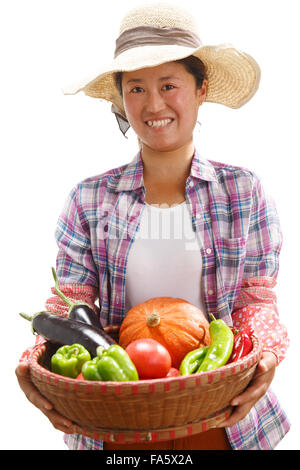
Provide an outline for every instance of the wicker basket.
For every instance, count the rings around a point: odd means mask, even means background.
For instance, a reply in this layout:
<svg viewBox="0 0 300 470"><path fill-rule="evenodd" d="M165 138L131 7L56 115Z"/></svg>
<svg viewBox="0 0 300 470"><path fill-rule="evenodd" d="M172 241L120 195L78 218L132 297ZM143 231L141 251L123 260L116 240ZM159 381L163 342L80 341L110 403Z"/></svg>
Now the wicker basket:
<svg viewBox="0 0 300 470"><path fill-rule="evenodd" d="M261 354L261 348L257 338L252 336L254 347L250 354L244 358L215 370L192 375L150 380L141 380L137 382L99 382L71 379L50 372L50 358L57 348L49 342L36 347L30 358L30 370L32 381L39 390L54 406L57 411L74 422L73 432L109 442L128 443L146 441L160 441L182 437L205 431L215 426L231 414L230 400L246 388L252 377ZM106 331L111 334L116 334L116 330L108 327Z"/></svg>

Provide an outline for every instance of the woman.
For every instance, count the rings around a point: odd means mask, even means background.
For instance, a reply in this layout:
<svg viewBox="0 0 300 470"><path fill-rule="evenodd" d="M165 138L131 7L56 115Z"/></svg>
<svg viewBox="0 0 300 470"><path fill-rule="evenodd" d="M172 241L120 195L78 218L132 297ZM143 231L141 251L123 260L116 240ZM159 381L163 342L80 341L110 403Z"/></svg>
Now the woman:
<svg viewBox="0 0 300 470"><path fill-rule="evenodd" d="M56 235L58 244L57 271L62 289L70 296L84 300L91 304L99 297L102 324L120 324L130 307L148 298L164 295L184 298L206 312L211 312L231 325L241 328L250 325L263 342L263 354L252 383L243 394L233 399L234 412L220 427L192 437L161 443L130 446L118 446L104 443L104 449L273 449L289 429L289 423L275 396L269 388L277 366L284 356L288 343L286 330L279 321L273 289L276 283L281 234L275 207L266 197L259 180L250 170L204 160L194 147L193 138L199 108L205 100L237 108L251 99L258 87L260 76L259 67L252 57L229 46L202 46L193 17L186 12L170 5L158 4L133 10L124 18L117 41L114 61L94 78L73 89L71 93L83 90L87 95L111 101L120 128L124 135L130 125L139 138L140 151L131 163L86 180L77 185L70 194L58 224ZM43 411L56 428L65 432L67 445L73 449L103 449L103 443L77 435L70 435L70 422L52 409L52 405L41 396L29 381L26 360L16 370L20 385L30 401ZM184 233L177 237L169 233L166 241L163 236L149 236L149 221L158 233L165 221L171 215L175 224L183 222ZM56 296L46 302L46 309L65 314L65 307Z"/></svg>

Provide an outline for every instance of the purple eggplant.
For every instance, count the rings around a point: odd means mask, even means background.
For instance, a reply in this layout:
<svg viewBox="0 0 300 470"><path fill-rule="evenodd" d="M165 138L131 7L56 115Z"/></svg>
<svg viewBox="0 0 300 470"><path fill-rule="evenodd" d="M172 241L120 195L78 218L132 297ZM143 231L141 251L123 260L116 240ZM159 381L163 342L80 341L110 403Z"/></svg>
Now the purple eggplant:
<svg viewBox="0 0 300 470"><path fill-rule="evenodd" d="M92 357L97 355L96 350L98 346L108 349L111 345L116 343L105 331L83 322L60 316L46 311L42 311L31 316L24 313L20 313L21 316L27 320L31 321L32 329L34 333L39 335L51 342L62 345L78 343L84 346L90 353Z"/></svg>

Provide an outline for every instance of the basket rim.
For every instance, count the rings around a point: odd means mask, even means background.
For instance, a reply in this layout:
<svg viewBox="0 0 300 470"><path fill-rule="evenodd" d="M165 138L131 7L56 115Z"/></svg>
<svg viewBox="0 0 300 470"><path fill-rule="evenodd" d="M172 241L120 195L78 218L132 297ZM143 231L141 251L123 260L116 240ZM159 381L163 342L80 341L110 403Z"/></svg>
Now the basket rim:
<svg viewBox="0 0 300 470"><path fill-rule="evenodd" d="M40 365L38 361L47 348L50 343L46 342L35 346L29 358L29 367L31 372L37 374L40 378L44 378L48 383L59 386L63 383L72 387L81 386L91 386L102 389L107 387L111 390L116 389L123 389L135 387L143 387L147 385L155 387L156 384L164 384L168 389L168 385L179 383L180 388L185 387L191 381L197 384L211 383L215 383L226 378L237 374L248 369L258 362L262 352L262 346L256 335L252 333L251 338L253 342L253 349L248 355L235 362L230 363L213 370L184 376L166 377L154 379L141 379L137 381L126 381L122 382L104 381L94 381L75 379L56 374Z"/></svg>
<svg viewBox="0 0 300 470"><path fill-rule="evenodd" d="M158 442L190 436L200 432L204 432L221 424L221 422L229 418L233 408L229 406L205 418L192 422L186 423L182 425L163 428L147 429L134 429L104 428L84 426L73 423L72 429L75 434L81 434L87 437L90 437L96 440L102 440L106 442L111 442L117 444L129 444L145 442Z"/></svg>

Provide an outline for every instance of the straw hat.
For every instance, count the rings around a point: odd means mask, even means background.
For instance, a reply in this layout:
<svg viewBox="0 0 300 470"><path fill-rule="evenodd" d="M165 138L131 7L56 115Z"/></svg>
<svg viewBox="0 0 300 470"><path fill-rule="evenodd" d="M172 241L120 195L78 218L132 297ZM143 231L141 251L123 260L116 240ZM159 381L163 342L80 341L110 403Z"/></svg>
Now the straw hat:
<svg viewBox="0 0 300 470"><path fill-rule="evenodd" d="M249 55L236 49L231 44L211 45L203 45L199 36L197 23L191 14L174 5L162 3L139 7L129 11L123 19L120 26L119 36L116 41L116 46L114 58L110 64L101 67L92 76L63 91L67 94L75 94L80 91L91 97L104 99L110 101L113 105L113 111L121 116L126 117L123 102L114 80L114 73L121 71L131 71L143 68L156 66L164 63L181 59L193 55L201 59L205 66L208 83L206 101L225 105L231 108L239 108L250 100L258 89L260 78L260 68L254 59Z"/></svg>

